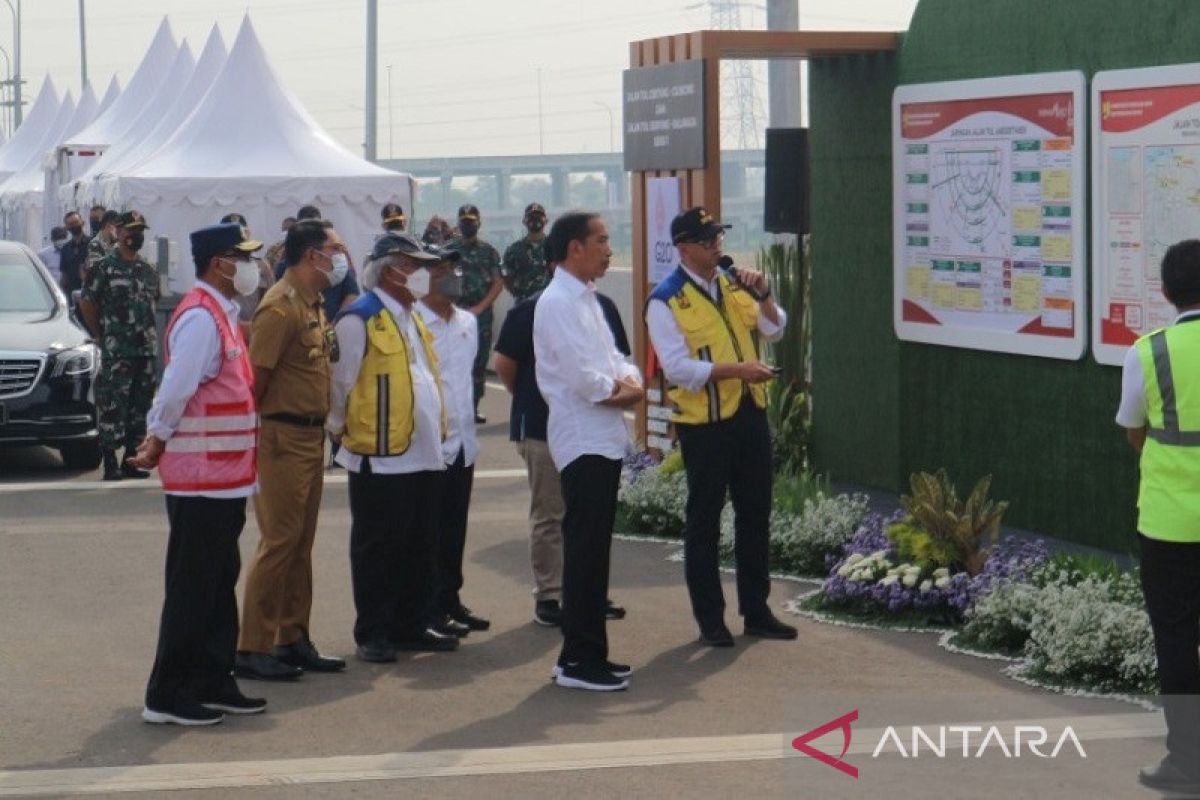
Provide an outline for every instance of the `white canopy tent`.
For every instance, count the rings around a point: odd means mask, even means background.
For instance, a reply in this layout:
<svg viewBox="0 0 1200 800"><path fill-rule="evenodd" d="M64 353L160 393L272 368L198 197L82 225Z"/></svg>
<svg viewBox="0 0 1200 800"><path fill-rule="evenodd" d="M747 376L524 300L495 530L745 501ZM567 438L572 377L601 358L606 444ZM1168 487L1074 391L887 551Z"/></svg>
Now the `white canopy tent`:
<svg viewBox="0 0 1200 800"><path fill-rule="evenodd" d="M95 117L96 115L97 119L101 114L105 113L121 94L121 89L120 84L115 74L111 77L107 89L99 102Z"/></svg>
<svg viewBox="0 0 1200 800"><path fill-rule="evenodd" d="M36 154L41 143L57 118L61 103L51 79L47 77L23 122L4 146L0 148L0 181L5 180L27 165L31 157Z"/></svg>
<svg viewBox="0 0 1200 800"><path fill-rule="evenodd" d="M101 107L90 84L84 86L82 95L73 115L65 130L64 135L54 142L48 152L44 152L38 164L40 191L26 190L14 204L27 207L34 206L41 208L43 233L48 231L52 227L61 223L64 212L58 198L58 185L56 181L55 158L57 150L63 141L89 125L101 111ZM116 81L114 76L105 95L115 97Z"/></svg>
<svg viewBox="0 0 1200 800"><path fill-rule="evenodd" d="M60 104L57 115L32 152L28 161L23 167L0 184L0 211L4 217L5 238L24 242L35 249L41 245L47 231L42 230L41 195L44 180L43 161L56 145L66 134L75 115L76 106L69 90Z"/></svg>
<svg viewBox="0 0 1200 800"><path fill-rule="evenodd" d="M280 221L308 202L318 206L326 218L332 220L355 257L368 250L379 230L379 209L386 202L398 202L411 212L412 176L390 171L350 154L317 124L272 70L248 17L243 22L222 70L196 109L160 148L140 163L99 180L99 195L106 206L140 210L147 216L151 236L167 236L172 244L171 285L180 292L194 283L188 240L189 231L217 222L222 215L235 211L245 215L251 228L266 238L279 228Z"/></svg>
<svg viewBox="0 0 1200 800"><path fill-rule="evenodd" d="M90 207L97 199L92 190L97 177L117 171L111 167L118 163L125 154L137 149L149 133L164 117L164 113L180 96L180 88L188 84L195 69L195 62L189 44L184 40L178 48L170 69L155 94L144 103L139 114L126 132L112 142L109 146L74 183L74 198L78 208Z"/></svg>

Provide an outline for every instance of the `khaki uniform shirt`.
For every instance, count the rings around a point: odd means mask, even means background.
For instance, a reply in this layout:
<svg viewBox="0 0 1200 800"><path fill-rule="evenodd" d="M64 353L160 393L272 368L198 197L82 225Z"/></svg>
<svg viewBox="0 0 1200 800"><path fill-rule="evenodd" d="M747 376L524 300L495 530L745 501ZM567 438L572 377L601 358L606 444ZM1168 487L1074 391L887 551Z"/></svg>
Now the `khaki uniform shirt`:
<svg viewBox="0 0 1200 800"><path fill-rule="evenodd" d="M271 371L270 380L259 410L263 416L279 413L322 418L328 414L330 394L330 361L336 346L333 331L324 315L320 293L299 284L290 268L279 281L267 291L253 317L251 328L250 359L254 367Z"/></svg>

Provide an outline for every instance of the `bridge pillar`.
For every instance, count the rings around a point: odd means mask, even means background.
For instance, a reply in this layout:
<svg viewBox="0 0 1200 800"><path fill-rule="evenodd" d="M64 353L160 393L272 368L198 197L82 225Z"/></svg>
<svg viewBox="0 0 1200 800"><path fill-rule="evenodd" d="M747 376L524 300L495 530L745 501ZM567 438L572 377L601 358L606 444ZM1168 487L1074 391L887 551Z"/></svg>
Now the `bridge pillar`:
<svg viewBox="0 0 1200 800"><path fill-rule="evenodd" d="M605 173L608 190L607 196L610 207L622 207L628 204L628 189L627 174L622 167L607 169Z"/></svg>
<svg viewBox="0 0 1200 800"><path fill-rule="evenodd" d="M552 184L552 203L556 209L565 209L570 205L569 190L569 171L565 168L556 168L551 172Z"/></svg>
<svg viewBox="0 0 1200 800"><path fill-rule="evenodd" d="M747 196L746 168L740 163L722 164L721 171L722 193L725 198L739 198Z"/></svg>
<svg viewBox="0 0 1200 800"><path fill-rule="evenodd" d="M499 210L503 211L508 209L511 204L511 180L512 174L510 169L502 169L497 174L497 206Z"/></svg>
<svg viewBox="0 0 1200 800"><path fill-rule="evenodd" d="M449 202L454 174L450 171L441 172L440 179L441 196L439 204L439 208L446 208Z"/></svg>

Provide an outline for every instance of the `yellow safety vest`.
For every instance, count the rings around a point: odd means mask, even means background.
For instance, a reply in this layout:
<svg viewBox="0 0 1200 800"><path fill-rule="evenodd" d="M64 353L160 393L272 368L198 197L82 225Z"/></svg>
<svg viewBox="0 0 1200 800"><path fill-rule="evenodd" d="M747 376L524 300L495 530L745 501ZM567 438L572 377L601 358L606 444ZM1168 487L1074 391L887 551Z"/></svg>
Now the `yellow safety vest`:
<svg viewBox="0 0 1200 800"><path fill-rule="evenodd" d="M410 367L412 355L395 319L374 293L370 291L339 315L352 314L363 318L367 335L363 358L356 381L348 397L345 428L342 444L352 452L360 455L395 456L408 451L415 425L414 408L415 401ZM432 335L418 313L413 313L412 318L419 333L426 358L437 384L441 409L441 439L446 439L447 423L443 387Z"/></svg>
<svg viewBox="0 0 1200 800"><path fill-rule="evenodd" d="M1194 366L1200 362L1200 322L1185 321L1140 337L1135 344L1145 383L1147 406L1147 436L1140 460L1141 475L1138 500L1138 530L1147 537L1174 542L1200 542L1200 371Z"/></svg>
<svg viewBox="0 0 1200 800"><path fill-rule="evenodd" d="M697 286L680 267L656 286L649 299L667 303L686 341L691 358L712 363L734 363L758 360L757 330L758 304L746 291L722 274L718 274L721 301L719 306L705 290ZM767 397L765 384L750 384L734 377L714 383L709 382L697 393L678 386L668 387L668 395L674 405L673 422L681 424L706 424L731 418L737 411L744 397L749 396L758 408L766 409Z"/></svg>

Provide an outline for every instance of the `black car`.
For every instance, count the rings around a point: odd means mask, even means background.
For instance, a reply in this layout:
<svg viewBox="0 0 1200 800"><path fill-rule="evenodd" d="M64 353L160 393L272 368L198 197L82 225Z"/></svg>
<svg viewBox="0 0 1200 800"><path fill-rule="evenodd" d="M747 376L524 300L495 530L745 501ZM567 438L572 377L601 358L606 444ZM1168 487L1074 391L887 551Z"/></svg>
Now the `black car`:
<svg viewBox="0 0 1200 800"><path fill-rule="evenodd" d="M73 320L66 299L36 255L22 244L0 240L0 447L43 444L58 449L67 468L95 469L101 461L93 384L99 365L99 351L82 328Z"/></svg>

